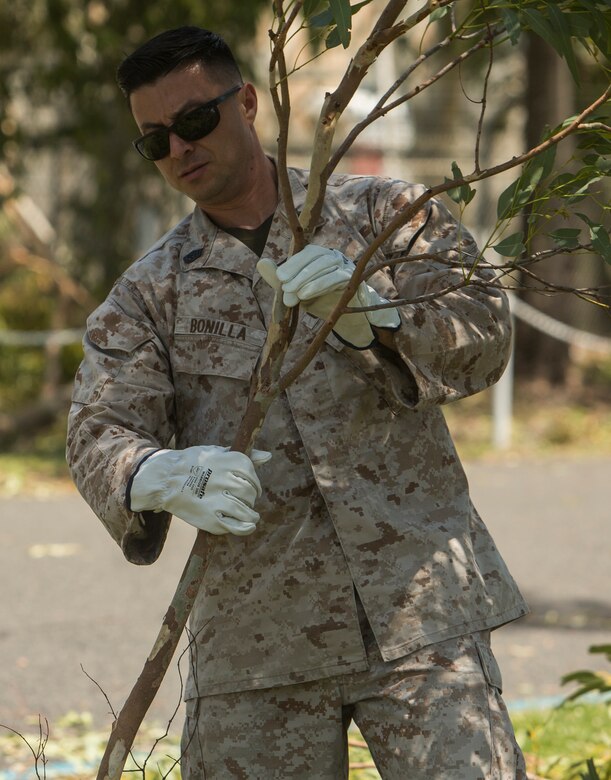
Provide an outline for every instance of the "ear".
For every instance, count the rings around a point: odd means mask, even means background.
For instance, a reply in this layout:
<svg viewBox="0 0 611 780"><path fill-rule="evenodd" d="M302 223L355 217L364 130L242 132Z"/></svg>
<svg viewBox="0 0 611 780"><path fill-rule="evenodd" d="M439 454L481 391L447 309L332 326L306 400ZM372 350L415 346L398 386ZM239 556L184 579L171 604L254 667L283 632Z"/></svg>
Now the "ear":
<svg viewBox="0 0 611 780"><path fill-rule="evenodd" d="M251 124L254 122L257 112L258 104L257 94L254 85L248 82L244 84L242 92L242 104L245 116Z"/></svg>

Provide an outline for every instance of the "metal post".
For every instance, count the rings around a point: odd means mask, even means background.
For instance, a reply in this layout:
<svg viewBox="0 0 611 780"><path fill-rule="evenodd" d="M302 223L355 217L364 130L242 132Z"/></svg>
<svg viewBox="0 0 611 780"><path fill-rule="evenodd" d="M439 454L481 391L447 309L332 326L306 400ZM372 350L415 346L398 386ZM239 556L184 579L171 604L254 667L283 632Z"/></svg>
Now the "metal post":
<svg viewBox="0 0 611 780"><path fill-rule="evenodd" d="M499 381L493 386L492 405L493 424L492 437L493 448L500 450L507 449L511 444L513 397L515 340L512 335L511 352L507 368Z"/></svg>

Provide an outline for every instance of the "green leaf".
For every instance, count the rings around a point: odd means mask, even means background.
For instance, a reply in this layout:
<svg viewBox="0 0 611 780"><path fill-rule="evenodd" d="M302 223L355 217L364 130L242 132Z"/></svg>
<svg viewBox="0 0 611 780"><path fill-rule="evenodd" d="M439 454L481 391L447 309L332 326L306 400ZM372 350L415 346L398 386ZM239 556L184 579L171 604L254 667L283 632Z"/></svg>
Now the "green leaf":
<svg viewBox="0 0 611 780"><path fill-rule="evenodd" d="M497 204L497 217L502 220L511 218L520 212L530 199L531 193L531 189L529 185L525 183L522 175L504 190L499 197Z"/></svg>
<svg viewBox="0 0 611 780"><path fill-rule="evenodd" d="M562 676L561 680L561 684L564 685L570 682L580 683L582 685L587 685L598 684L600 677L593 672L588 670L580 670Z"/></svg>
<svg viewBox="0 0 611 780"><path fill-rule="evenodd" d="M448 14L450 7L448 6L442 6L444 7L437 8L433 10L429 17L429 19L431 22L440 20Z"/></svg>
<svg viewBox="0 0 611 780"><path fill-rule="evenodd" d="M358 3L353 6L350 6L350 8L352 16L353 16L357 13L363 8L371 3L374 0L362 0L362 2Z"/></svg>
<svg viewBox="0 0 611 780"><path fill-rule="evenodd" d="M581 201L591 193L591 186L602 178L602 175L596 174L589 177L580 177L576 180L575 185L570 192L564 196L567 203L571 205Z"/></svg>
<svg viewBox="0 0 611 780"><path fill-rule="evenodd" d="M551 238L553 238L558 247L573 248L579 245L579 238L581 231L579 228L562 228L554 231L549 234Z"/></svg>
<svg viewBox="0 0 611 780"><path fill-rule="evenodd" d="M337 27L333 27L325 40L325 45L327 49L335 48L341 44L339 33Z"/></svg>
<svg viewBox="0 0 611 780"><path fill-rule="evenodd" d="M575 215L576 216L583 220L590 228L594 227L597 223L593 222L593 220L587 215L583 213L576 212ZM590 650L590 652L595 652L592 650Z"/></svg>
<svg viewBox="0 0 611 780"><path fill-rule="evenodd" d="M553 48L557 48L556 43L555 35L544 14L535 9L521 9L521 15L525 20L528 27L534 32L549 43Z"/></svg>
<svg viewBox="0 0 611 780"><path fill-rule="evenodd" d="M587 774L580 773L582 780L601 780L601 777L597 770L593 758L588 758L586 762Z"/></svg>
<svg viewBox="0 0 611 780"><path fill-rule="evenodd" d="M548 177L551 173L553 169L556 157L557 145L553 145L533 159L529 165L532 164L533 168L541 168L541 173L538 180L541 181Z"/></svg>
<svg viewBox="0 0 611 780"><path fill-rule="evenodd" d="M607 231L602 225L594 221L587 215L576 211L575 215L581 219L588 225L590 238L594 251L598 253L606 263L611 264L611 240ZM611 646L607 645L596 645L590 647L589 652L594 653L605 653L611 663Z"/></svg>
<svg viewBox="0 0 611 780"><path fill-rule="evenodd" d="M571 205L576 203L588 196L592 191L592 185L599 181L604 177L605 173L604 168L599 170L598 166L593 166L585 165L574 174L566 173L558 175L549 185L549 190L555 197L562 197L567 205Z"/></svg>
<svg viewBox="0 0 611 780"><path fill-rule="evenodd" d="M308 20L316 13L322 4L322 0L304 0L302 11L305 19ZM320 26L318 25L312 25L315 26Z"/></svg>
<svg viewBox="0 0 611 780"><path fill-rule="evenodd" d="M548 6L552 26L557 35L558 46L557 50L565 59L575 82L579 84L580 80L578 68L572 44L571 35L571 31L565 13L564 15L555 3L549 3Z"/></svg>
<svg viewBox="0 0 611 780"><path fill-rule="evenodd" d="M447 190L448 195L455 203L467 205L472 200L476 193L476 190L472 189L468 183L464 183L458 187ZM452 161L452 167L453 179L445 178L445 182L449 183L463 178L463 174L456 161Z"/></svg>
<svg viewBox="0 0 611 780"><path fill-rule="evenodd" d="M571 38L571 28L566 16L555 3L546 3L546 13L533 8L521 9L521 15L526 25L537 35L542 38L554 48L566 61L575 82L579 84L579 73Z"/></svg>
<svg viewBox="0 0 611 780"><path fill-rule="evenodd" d="M601 52L605 53L607 58L609 53L609 42L611 39L611 20L609 16L607 2L602 3L590 2L590 0L580 0L580 4L584 11L583 13L577 13L571 16L577 22L576 29L573 33L575 37L582 39L580 41L587 49L588 43L587 39L588 35L582 35L581 30L580 21L584 21L587 23L589 36Z"/></svg>
<svg viewBox="0 0 611 780"><path fill-rule="evenodd" d="M604 259L606 263L611 264L611 241L608 233L601 225L590 226L590 233L592 246L596 253L600 255Z"/></svg>
<svg viewBox="0 0 611 780"><path fill-rule="evenodd" d="M497 205L497 215L499 219L507 219L519 213L529 202L537 186L549 176L553 169L556 155L556 146L552 145L527 163L524 167L519 178L506 188L499 197Z"/></svg>
<svg viewBox="0 0 611 780"><path fill-rule="evenodd" d="M606 173L611 171L611 161L601 157L596 154L588 154L583 157L583 162L586 166L591 167L598 166L602 171Z"/></svg>
<svg viewBox="0 0 611 780"><path fill-rule="evenodd" d="M549 189L552 190L554 195L561 196L568 192L571 186L575 181L575 176L570 173L561 173L552 180L549 185Z"/></svg>
<svg viewBox="0 0 611 780"><path fill-rule="evenodd" d="M590 15L585 13L574 13L567 15L567 23L569 27L571 36L577 39L586 39L590 37L590 28L591 26Z"/></svg>
<svg viewBox="0 0 611 780"><path fill-rule="evenodd" d="M580 134L579 139L578 148L583 149L591 149L602 157L601 163L605 164L609 161L605 159L611 155L611 137L607 130L600 129L585 129ZM610 120L602 120L607 122Z"/></svg>
<svg viewBox="0 0 611 780"><path fill-rule="evenodd" d="M500 242L492 247L499 255L510 257L516 257L522 254L526 248L523 242L523 236L521 232L518 232L506 237Z"/></svg>
<svg viewBox="0 0 611 780"><path fill-rule="evenodd" d="M326 8L325 10L317 14L309 19L309 26L317 28L322 28L331 26L333 22L333 15L330 8Z"/></svg>
<svg viewBox="0 0 611 780"><path fill-rule="evenodd" d="M351 37L352 15L350 4L350 0L330 0L330 7L339 37L340 42L344 48L348 47Z"/></svg>
<svg viewBox="0 0 611 780"><path fill-rule="evenodd" d="M516 45L518 43L521 32L521 28L518 14L513 10L509 8L500 8L499 11L507 34L512 45Z"/></svg>
<svg viewBox="0 0 611 780"><path fill-rule="evenodd" d="M329 7L309 18L309 26L315 28L331 28L327 37L325 43L327 49L334 48L341 44L345 47L349 44L351 35L351 18L364 7L369 4L373 0L365 0L350 7L349 0L335 0L336 3L343 3L342 8L347 9L349 22L347 31L342 25L345 20L344 16L341 17L343 21L338 25L335 8ZM315 6L313 10L317 10Z"/></svg>
<svg viewBox="0 0 611 780"><path fill-rule="evenodd" d="M466 205L471 202L477 191L474 189L470 188L468 183L457 188L454 188L447 191L448 196L455 202L458 204L462 204ZM448 182L452 180L446 179L444 181Z"/></svg>
<svg viewBox="0 0 611 780"><path fill-rule="evenodd" d="M608 661L611 663L611 644L604 644L600 645L591 645L588 649L588 653L593 654L602 654L606 655Z"/></svg>

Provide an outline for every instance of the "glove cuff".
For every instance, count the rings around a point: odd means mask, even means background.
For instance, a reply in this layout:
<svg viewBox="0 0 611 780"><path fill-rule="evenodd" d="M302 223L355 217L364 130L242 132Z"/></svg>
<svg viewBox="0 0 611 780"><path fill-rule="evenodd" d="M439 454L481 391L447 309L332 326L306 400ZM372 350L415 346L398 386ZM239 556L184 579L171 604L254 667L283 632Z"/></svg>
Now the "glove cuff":
<svg viewBox="0 0 611 780"><path fill-rule="evenodd" d="M399 329L401 325L401 319L398 308L379 309L365 312L366 317L370 324L376 327L395 331ZM390 303L389 300L381 296L371 287L365 284L366 289L362 295L360 290L358 296L362 306L370 305L368 306Z"/></svg>
<svg viewBox="0 0 611 780"><path fill-rule="evenodd" d="M366 313L367 319L373 327L389 330L395 332L399 330L401 326L401 319L398 310L389 308L390 309L377 310ZM369 315L380 315L373 317Z"/></svg>
<svg viewBox="0 0 611 780"><path fill-rule="evenodd" d="M367 342L368 334L359 334L363 337L357 339L350 333L352 340L347 337L345 331L343 337L340 331L339 331L334 328L332 331L335 336L340 342L354 350L363 351L370 349L376 344L376 340L374 332L370 328L368 329L371 336L371 340Z"/></svg>
<svg viewBox="0 0 611 780"><path fill-rule="evenodd" d="M148 464L149 459L162 453L171 452L165 448L148 451L140 460L127 481L125 500L126 506L129 511L136 512L148 510L153 511L160 511L160 505L165 489L165 484L161 481L158 482L158 490L149 493L145 496L139 495L137 490L134 497L133 492L134 480L146 462ZM145 501L151 505L144 507L140 507L141 501ZM133 508L134 498L136 505L141 508Z"/></svg>

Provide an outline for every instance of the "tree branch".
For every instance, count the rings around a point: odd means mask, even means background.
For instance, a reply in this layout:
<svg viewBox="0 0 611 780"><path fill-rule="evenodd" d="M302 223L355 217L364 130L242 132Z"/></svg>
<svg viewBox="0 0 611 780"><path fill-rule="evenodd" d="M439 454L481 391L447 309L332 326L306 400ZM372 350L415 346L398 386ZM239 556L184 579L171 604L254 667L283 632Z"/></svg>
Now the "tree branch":
<svg viewBox="0 0 611 780"><path fill-rule="evenodd" d="M489 40L489 61L487 70L484 79L484 83L482 95L480 116L479 117L477 130L474 160L474 171L480 172L480 150L484 119L486 113L488 89L494 58L494 51L490 34L486 38Z"/></svg>
<svg viewBox="0 0 611 780"><path fill-rule="evenodd" d="M335 91L326 95L318 122L313 144L313 153L311 161L308 194L312 193L311 202L302 210L301 223L315 225L322 211L322 206L329 174L328 167L337 122L365 76L370 66L385 47L402 33L403 25L392 26L400 12L406 4L406 0L390 0L375 25L371 33L352 59Z"/></svg>
<svg viewBox="0 0 611 780"><path fill-rule="evenodd" d="M294 365L281 379L282 390L286 388L299 376L314 357L331 331L340 313L344 311L355 294L369 261L375 252L403 225L412 218L434 197L449 190L484 179L513 168L522 165L577 131L584 120L610 98L611 86L602 95L585 109L567 126L537 146L520 155L515 156L509 160L478 172L428 188L420 197L400 210L387 226L369 245L356 262L356 267L351 280L344 290L334 310L323 324L304 353Z"/></svg>
<svg viewBox="0 0 611 780"><path fill-rule="evenodd" d="M491 42L494 37L500 34L502 30L492 30L490 35L474 44L471 48L456 57L433 75L393 102L386 105L385 102L388 96L407 78L409 74L416 66L415 64L399 78L391 90L386 93L368 115L354 126L332 156L324 173L326 181L327 180L360 134L371 124L399 106L404 104L432 86L449 72L459 66ZM421 57L425 58L431 56L440 48L442 44L438 44ZM449 37L443 42L444 46L453 40Z"/></svg>

